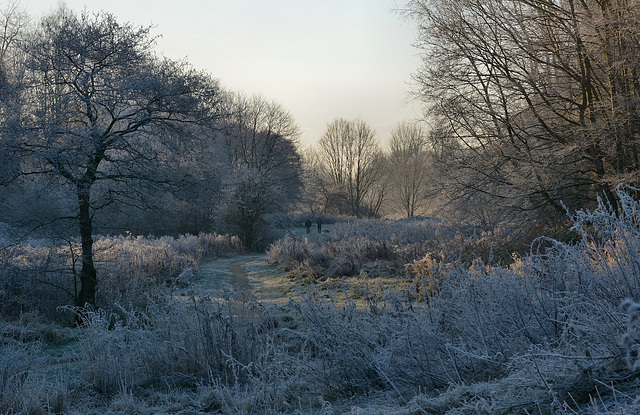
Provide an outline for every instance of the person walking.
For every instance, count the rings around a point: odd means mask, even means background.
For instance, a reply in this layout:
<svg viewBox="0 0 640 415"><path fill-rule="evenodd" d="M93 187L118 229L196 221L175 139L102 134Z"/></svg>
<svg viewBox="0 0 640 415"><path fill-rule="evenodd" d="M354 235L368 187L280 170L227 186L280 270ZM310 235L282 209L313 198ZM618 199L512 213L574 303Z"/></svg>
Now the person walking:
<svg viewBox="0 0 640 415"><path fill-rule="evenodd" d="M310 230L312 223L310 219L307 219L305 223L306 233L309 234L310 232Z"/></svg>
<svg viewBox="0 0 640 415"><path fill-rule="evenodd" d="M317 220L316 224L317 222L317 227L318 233L321 233L322 232L321 229L323 222L321 218L319 216Z"/></svg>

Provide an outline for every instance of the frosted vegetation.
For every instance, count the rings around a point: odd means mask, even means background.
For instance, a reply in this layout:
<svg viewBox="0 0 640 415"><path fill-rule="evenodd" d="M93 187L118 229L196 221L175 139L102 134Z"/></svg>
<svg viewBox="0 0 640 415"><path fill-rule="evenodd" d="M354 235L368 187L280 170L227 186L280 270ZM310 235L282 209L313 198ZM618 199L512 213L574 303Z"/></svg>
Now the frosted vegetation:
<svg viewBox="0 0 640 415"><path fill-rule="evenodd" d="M640 231L636 222L640 204L620 190L621 209L618 215L602 202L595 211L580 211L572 217L577 238L570 244L543 237L535 241L528 254L492 264L472 255L471 249L483 247L447 224L424 221L370 221L339 224L315 243L293 233L272 245L267 256L294 280L306 282L284 303L265 302L247 292L227 292L223 299L198 296L198 281L181 281L184 269L196 269L202 260L242 250L237 239L206 234L176 238L102 237L95 244L102 279L99 292L101 309L89 313L84 328L74 328L43 319L56 314L60 323L72 315L72 309L57 307L71 302L75 243L34 242L3 248L0 299L4 320L0 332L0 413L154 413L477 414L630 414L639 412L640 336ZM356 275L367 288L367 280L397 281L397 285L378 284L376 289L362 289L358 295L346 290L323 290L322 280Z"/></svg>
<svg viewBox="0 0 640 415"><path fill-rule="evenodd" d="M215 76L157 51L152 27L122 23L110 13L74 12L63 5L37 21L14 0L0 6L0 246L0 415L53 413L422 414L640 414L640 243L638 190L638 164L640 6L629 0L598 2L550 1L408 0L404 14L418 25L417 45L423 63L414 75L414 93L424 106L424 120L397 124L383 148L365 120L338 118L328 124L315 149L300 148L301 130L291 114L276 101L226 90ZM308 232L301 224L322 214L323 232ZM414 218L428 214L442 219Z"/></svg>
<svg viewBox="0 0 640 415"><path fill-rule="evenodd" d="M157 238L136 236L97 237L94 247L99 271L102 277L99 303L112 305L117 303L143 310L149 299L166 296L165 288L183 284L180 278L185 270L196 270L201 261L225 254L244 252L239 238L212 234L201 234L197 236L187 235L176 238L168 236ZM47 316L59 316L63 319L67 317L55 312L59 306L72 303L79 288L78 274L80 249L77 241L33 240L27 243L9 245L0 250L3 273L0 288L0 310L4 315L14 316L26 312L37 312Z"/></svg>

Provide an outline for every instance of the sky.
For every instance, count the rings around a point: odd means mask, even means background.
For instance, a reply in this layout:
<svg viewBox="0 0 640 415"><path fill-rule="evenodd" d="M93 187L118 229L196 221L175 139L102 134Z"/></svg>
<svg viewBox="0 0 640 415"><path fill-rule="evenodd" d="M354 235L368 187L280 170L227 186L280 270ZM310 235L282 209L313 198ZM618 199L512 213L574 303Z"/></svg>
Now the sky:
<svg viewBox="0 0 640 415"><path fill-rule="evenodd" d="M328 123L337 118L362 119L376 131L378 138L383 144L399 121L419 118L421 105L410 99L411 74L417 70L420 63L418 52L412 45L416 38L416 26L395 12L406 4L406 0L109 0L105 1L65 0L67 7L76 12L83 10L110 12L121 21L144 26L153 25L153 35L161 35L157 42L157 51L170 59L186 59L197 69L206 71L219 80L224 88L250 95L257 94L279 103L292 114L302 130L301 145L314 145L324 132ZM37 18L54 10L61 2L54 0L22 0L21 4L32 17Z"/></svg>

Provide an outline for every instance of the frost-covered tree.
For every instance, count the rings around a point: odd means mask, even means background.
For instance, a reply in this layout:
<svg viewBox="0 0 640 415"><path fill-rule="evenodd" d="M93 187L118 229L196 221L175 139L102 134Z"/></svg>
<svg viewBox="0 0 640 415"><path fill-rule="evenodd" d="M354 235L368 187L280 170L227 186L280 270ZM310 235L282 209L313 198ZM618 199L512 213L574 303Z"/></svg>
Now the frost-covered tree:
<svg viewBox="0 0 640 415"><path fill-rule="evenodd" d="M260 174L270 183L279 187L284 193L278 196L284 200L292 202L298 197L302 187L301 176L302 162L298 147L300 130L293 116L279 104L257 95L250 97L237 93L227 93L224 101L225 115L222 127L222 142L230 164L254 170ZM286 209L285 203L282 208Z"/></svg>
<svg viewBox="0 0 640 415"><path fill-rule="evenodd" d="M6 87L11 73L15 70L15 64L19 55L16 48L18 42L22 40L26 33L26 28L29 21L28 15L22 10L18 1L13 0L4 5L0 10L0 88Z"/></svg>
<svg viewBox="0 0 640 415"><path fill-rule="evenodd" d="M379 201L373 194L376 185L384 176L384 159L374 132L368 124L359 119L353 120L337 119L327 125L327 130L320 139L315 154L315 175L316 187L325 199L327 212L346 214L360 217L371 215L373 206L369 205L367 201Z"/></svg>
<svg viewBox="0 0 640 415"><path fill-rule="evenodd" d="M612 190L618 183L637 183L640 165L638 153L640 142L640 81L640 4L636 1L521 0L499 1L471 0L412 0L408 7L420 28L418 44L423 53L423 65L416 75L417 93L427 107L427 113L434 125L445 126L444 134L434 135L436 148L445 149L444 160L450 167L450 194L454 197L481 196L514 210L543 210L560 218L565 218L565 206L572 208L595 203L596 195L603 195L615 205L616 196Z"/></svg>
<svg viewBox="0 0 640 415"><path fill-rule="evenodd" d="M24 40L29 19L27 14L21 10L19 2L11 1L0 9L0 140L5 146L12 138L12 126L7 120L8 114L15 103L16 93L16 80L19 75L18 65L20 58L19 43ZM0 156L0 185L12 182L15 178L18 160L13 152L3 152Z"/></svg>
<svg viewBox="0 0 640 415"><path fill-rule="evenodd" d="M259 248L266 224L264 215L280 212L286 212L299 202L302 188L302 161L298 148L299 128L292 115L279 104L259 96L248 97L238 93L226 93L224 101L224 111L226 115L222 121L221 130L220 150L226 157L225 165L228 175L223 180L223 188L224 202L218 206L223 226L229 231L237 234L244 240L246 248Z"/></svg>
<svg viewBox="0 0 640 415"><path fill-rule="evenodd" d="M80 306L95 304L98 281L93 256L93 223L95 211L103 207L118 202L140 207L144 205L141 183L169 183L181 178L164 172L162 168L183 161L184 150L191 148L194 132L202 133L216 121L220 91L217 82L207 75L193 70L188 64L160 58L154 54L154 38L150 36L149 28L118 22L114 16L104 13L89 15L86 11L78 15L62 7L57 12L43 19L28 43L23 44L26 61L18 105L11 114L16 144L11 150L21 155L21 173L26 177L45 176L73 201L82 246L81 287L76 303Z"/></svg>
<svg viewBox="0 0 640 415"><path fill-rule="evenodd" d="M277 190L267 178L254 169L237 167L224 188L223 192L224 200L220 205L222 222L225 228L229 233L239 236L246 248L253 249L260 249L263 242L262 238L267 226L266 215L275 212L281 205Z"/></svg>
<svg viewBox="0 0 640 415"><path fill-rule="evenodd" d="M393 129L389 142L389 173L392 186L392 195L390 203L407 217L411 217L425 213L427 197L430 186L430 177L431 155L428 151L428 136L418 123L401 122Z"/></svg>

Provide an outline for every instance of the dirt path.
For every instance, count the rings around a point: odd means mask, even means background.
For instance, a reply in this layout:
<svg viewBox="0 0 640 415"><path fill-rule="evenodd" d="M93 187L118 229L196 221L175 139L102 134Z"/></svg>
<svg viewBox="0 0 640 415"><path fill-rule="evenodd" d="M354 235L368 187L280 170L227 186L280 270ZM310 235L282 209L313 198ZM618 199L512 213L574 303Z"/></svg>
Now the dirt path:
<svg viewBox="0 0 640 415"><path fill-rule="evenodd" d="M226 291L235 289L244 290L248 290L252 289L254 284L250 274L255 273L259 269L267 268L266 258L266 254L249 254L245 255L235 255L228 257L203 262L200 266L195 284L196 291L203 295L214 297L219 297Z"/></svg>
<svg viewBox="0 0 640 415"><path fill-rule="evenodd" d="M201 264L194 283L188 289L198 297L221 298L228 298L228 292L234 290L250 292L252 296L266 302L273 303L286 303L291 296L295 294L294 287L295 283L280 268L269 264L266 259L266 254L247 254L245 255L237 255L204 262Z"/></svg>
<svg viewBox="0 0 640 415"><path fill-rule="evenodd" d="M231 272L230 284L236 288L243 289L248 288L250 280L246 271L244 267L247 263L255 261L251 258L247 259L240 259L230 263L229 268Z"/></svg>

